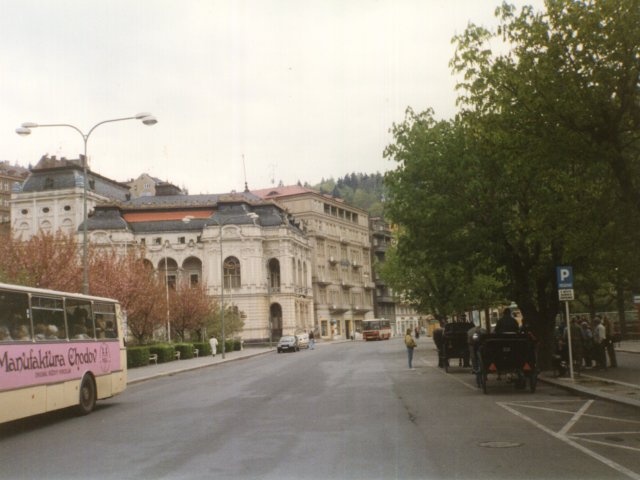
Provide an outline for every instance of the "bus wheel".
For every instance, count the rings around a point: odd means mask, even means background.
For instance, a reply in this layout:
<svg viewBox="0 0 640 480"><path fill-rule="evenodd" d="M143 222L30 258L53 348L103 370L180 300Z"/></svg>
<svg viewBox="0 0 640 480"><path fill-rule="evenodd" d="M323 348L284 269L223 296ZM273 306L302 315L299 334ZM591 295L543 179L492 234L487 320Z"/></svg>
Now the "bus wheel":
<svg viewBox="0 0 640 480"><path fill-rule="evenodd" d="M82 380L79 393L79 397L78 412L82 415L86 415L92 412L95 406L96 402L96 387L93 378L89 375L85 375Z"/></svg>

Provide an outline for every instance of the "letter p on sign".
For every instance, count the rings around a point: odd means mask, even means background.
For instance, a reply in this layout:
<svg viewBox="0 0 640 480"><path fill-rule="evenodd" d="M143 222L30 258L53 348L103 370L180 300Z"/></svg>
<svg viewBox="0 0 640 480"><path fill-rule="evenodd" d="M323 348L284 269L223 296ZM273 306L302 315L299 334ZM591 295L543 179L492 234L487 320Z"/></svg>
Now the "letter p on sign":
<svg viewBox="0 0 640 480"><path fill-rule="evenodd" d="M557 289L573 289L573 274L571 266L558 266L557 269Z"/></svg>

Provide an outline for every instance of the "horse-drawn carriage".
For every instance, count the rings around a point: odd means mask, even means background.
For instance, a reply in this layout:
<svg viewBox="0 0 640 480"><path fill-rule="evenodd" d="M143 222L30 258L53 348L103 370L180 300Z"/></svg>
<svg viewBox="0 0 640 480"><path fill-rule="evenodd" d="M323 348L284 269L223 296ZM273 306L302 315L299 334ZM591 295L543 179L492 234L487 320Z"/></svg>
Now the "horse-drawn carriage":
<svg viewBox="0 0 640 480"><path fill-rule="evenodd" d="M470 353L467 335L470 329L474 327L473 323L463 322L453 322L444 325L442 337L442 345L439 352L441 356L441 362L444 366L446 372L449 372L449 359L458 359L458 366L465 367L470 367L469 358L470 360Z"/></svg>
<svg viewBox="0 0 640 480"><path fill-rule="evenodd" d="M504 375L508 381L512 381L516 388L526 388L528 382L531 393L535 392L537 381L536 359L534 342L526 333L503 333L501 334L485 334L478 339L477 353L478 357L477 379L478 385L482 387L484 393L487 393L487 382L489 374L496 374L499 380Z"/></svg>

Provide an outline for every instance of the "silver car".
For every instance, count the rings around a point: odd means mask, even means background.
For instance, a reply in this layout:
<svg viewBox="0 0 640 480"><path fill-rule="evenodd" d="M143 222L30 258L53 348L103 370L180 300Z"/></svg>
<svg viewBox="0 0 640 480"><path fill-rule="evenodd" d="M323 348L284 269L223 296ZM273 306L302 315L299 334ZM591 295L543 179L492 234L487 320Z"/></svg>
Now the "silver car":
<svg viewBox="0 0 640 480"><path fill-rule="evenodd" d="M287 351L299 351L299 347L297 337L291 335L287 335L280 338L280 339L277 345L277 352L280 353Z"/></svg>

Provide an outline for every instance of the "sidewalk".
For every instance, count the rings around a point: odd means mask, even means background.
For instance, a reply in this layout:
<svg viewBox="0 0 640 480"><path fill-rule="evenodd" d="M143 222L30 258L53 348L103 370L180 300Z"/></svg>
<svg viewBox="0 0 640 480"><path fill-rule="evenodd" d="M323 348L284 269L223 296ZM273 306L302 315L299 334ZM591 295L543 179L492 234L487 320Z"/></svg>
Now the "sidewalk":
<svg viewBox="0 0 640 480"><path fill-rule="evenodd" d="M637 361L634 359L631 365L621 366L604 370L584 370L579 374L574 374L574 381L567 377L561 377L555 378L548 374L540 374L539 380L559 387L586 395L600 398L632 406L640 407L640 341L632 340L622 342L616 346L616 352L637 354Z"/></svg>

